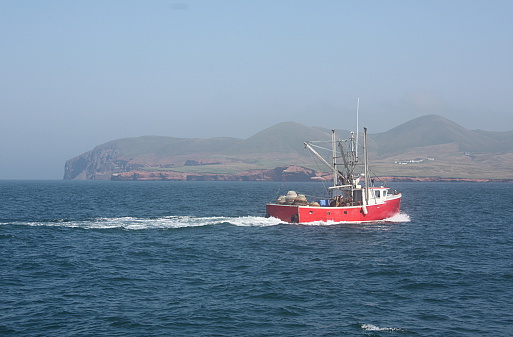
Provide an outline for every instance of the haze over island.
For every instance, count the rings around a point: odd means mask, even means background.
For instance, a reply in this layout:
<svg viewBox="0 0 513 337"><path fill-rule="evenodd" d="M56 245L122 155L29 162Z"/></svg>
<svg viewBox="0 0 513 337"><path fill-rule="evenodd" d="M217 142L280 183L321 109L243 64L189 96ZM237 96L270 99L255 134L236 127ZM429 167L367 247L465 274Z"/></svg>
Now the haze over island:
<svg viewBox="0 0 513 337"><path fill-rule="evenodd" d="M65 166L64 180L138 180L191 181L198 180L223 181L331 181L331 170L313 156L303 145L303 140L330 142L333 130L317 127L310 127L294 122L282 122L259 132L246 139L229 137L201 138L186 138L151 136L126 138L110 141L67 161ZM368 156L370 160L371 175L381 181L462 181L513 181L513 131L507 132L471 131L439 115L426 115L404 123L386 132L368 135ZM327 162L331 162L332 151L329 144L315 143L325 148L324 152L319 149ZM337 130L338 139L348 139L351 135L349 130Z"/></svg>
<svg viewBox="0 0 513 337"><path fill-rule="evenodd" d="M308 1L298 0L245 2L229 1L136 2L114 1L80 1L66 2L42 0L38 1L4 1L0 3L0 41L2 48L0 55L0 105L2 120L0 131L0 179L62 179L63 165L67 160L112 140L149 135L190 138L232 137L246 139L278 123L292 121L307 126L353 130L355 123L356 98L360 97L360 126L368 126L370 133L382 133L410 120L426 115L441 115L468 130L503 132L513 130L513 43L513 3L509 1L436 1L422 2L400 1Z"/></svg>

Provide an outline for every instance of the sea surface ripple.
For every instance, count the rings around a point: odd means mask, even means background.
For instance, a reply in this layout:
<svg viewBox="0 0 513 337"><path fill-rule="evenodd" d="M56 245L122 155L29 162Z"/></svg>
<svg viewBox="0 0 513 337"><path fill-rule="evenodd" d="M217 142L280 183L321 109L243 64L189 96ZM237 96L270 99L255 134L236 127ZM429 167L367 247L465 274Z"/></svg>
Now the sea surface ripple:
<svg viewBox="0 0 513 337"><path fill-rule="evenodd" d="M62 181L0 181L0 336L391 336L507 336L513 334L513 189L511 184L478 183L395 183L392 187L403 192L402 213L391 220L363 225L323 223L305 225L284 224L275 219L263 217L266 204L291 188L315 197L324 191L321 183L200 182L84 182Z"/></svg>

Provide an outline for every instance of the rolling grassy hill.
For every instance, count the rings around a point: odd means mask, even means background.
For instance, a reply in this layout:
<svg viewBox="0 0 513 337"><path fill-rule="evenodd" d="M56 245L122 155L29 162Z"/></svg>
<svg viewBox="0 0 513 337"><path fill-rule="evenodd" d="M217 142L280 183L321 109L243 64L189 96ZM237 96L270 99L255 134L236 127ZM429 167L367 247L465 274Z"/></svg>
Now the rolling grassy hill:
<svg viewBox="0 0 513 337"><path fill-rule="evenodd" d="M332 130L320 127L310 127L292 122L283 122L270 127L246 139L228 138L212 138L208 139L149 136L119 139L97 146L92 150L67 161L65 167L65 179L109 179L113 174L138 170L144 170L207 173L233 173L245 170L272 169L279 166L298 165L307 167L317 170L326 168L314 165L303 144L305 140L330 140ZM369 134L368 138L370 158L374 166L374 174L382 176L433 176L463 178L496 178L509 179L513 178L513 131L505 132L491 132L480 130L468 130L454 122L437 115L427 115L409 121L383 133ZM344 139L349 136L347 130L336 134Z"/></svg>
<svg viewBox="0 0 513 337"><path fill-rule="evenodd" d="M494 151L494 146L498 142L488 135L484 134L479 135L476 131L470 131L455 123L441 116L435 115L429 115L420 117L400 125L386 132L373 135L372 137L378 146L378 152L380 156L386 156L399 154L411 148L421 147L452 143L458 144L458 150L466 152L489 152Z"/></svg>
<svg viewBox="0 0 513 337"><path fill-rule="evenodd" d="M329 140L330 134L295 122L283 122L270 127L258 133L253 136L234 145L226 149L223 153L235 155L248 154L277 153L284 154L293 153L301 155L305 155L303 142L306 140Z"/></svg>

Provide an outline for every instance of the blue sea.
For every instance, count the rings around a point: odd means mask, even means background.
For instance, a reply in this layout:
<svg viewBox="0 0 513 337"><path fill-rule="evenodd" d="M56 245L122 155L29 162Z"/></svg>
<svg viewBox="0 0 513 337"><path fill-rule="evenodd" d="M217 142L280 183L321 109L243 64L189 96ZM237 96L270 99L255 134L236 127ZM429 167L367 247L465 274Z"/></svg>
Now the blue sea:
<svg viewBox="0 0 513 337"><path fill-rule="evenodd" d="M386 221L362 225L316 223L308 225L280 223L277 219L264 218L265 204L292 189L312 196L323 195L324 185L317 183L226 182L125 182L95 181L0 181L0 336L509 336L513 335L513 185L504 183L392 183L391 187L403 193L402 214Z"/></svg>

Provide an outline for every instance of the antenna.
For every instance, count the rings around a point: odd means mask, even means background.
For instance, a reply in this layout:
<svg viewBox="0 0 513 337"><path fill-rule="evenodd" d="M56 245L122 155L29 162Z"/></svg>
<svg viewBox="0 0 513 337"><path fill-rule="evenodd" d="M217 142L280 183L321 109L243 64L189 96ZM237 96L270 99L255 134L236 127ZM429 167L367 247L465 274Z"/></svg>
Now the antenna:
<svg viewBox="0 0 513 337"><path fill-rule="evenodd" d="M358 159L358 150L359 132L359 107L360 101L358 96L357 101L356 119L356 144L355 155L357 161Z"/></svg>

